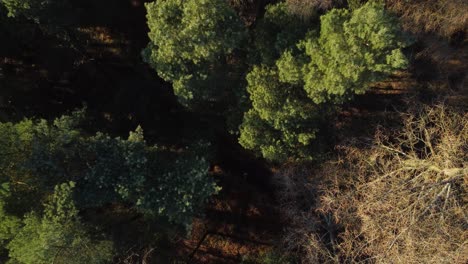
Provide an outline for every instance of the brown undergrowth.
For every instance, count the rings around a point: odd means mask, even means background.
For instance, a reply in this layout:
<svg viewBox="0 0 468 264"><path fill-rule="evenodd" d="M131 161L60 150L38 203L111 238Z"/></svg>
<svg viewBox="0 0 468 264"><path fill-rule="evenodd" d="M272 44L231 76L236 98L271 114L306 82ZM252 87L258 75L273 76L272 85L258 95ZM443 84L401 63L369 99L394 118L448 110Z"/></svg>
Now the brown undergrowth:
<svg viewBox="0 0 468 264"><path fill-rule="evenodd" d="M441 105L431 107L418 105L402 115L403 125L397 130L378 129L374 138L362 138L351 140L337 147L338 157L319 165L289 167L276 174L276 180L279 187L281 215L288 227L283 238L285 249L300 257L303 263L465 263L468 259L468 194L468 115L464 112Z"/></svg>
<svg viewBox="0 0 468 264"><path fill-rule="evenodd" d="M404 28L415 33L425 33L434 32L444 37L450 37L457 33L459 34L466 35L468 26L468 2L464 0L388 0L386 2L389 9L395 12L401 16Z"/></svg>

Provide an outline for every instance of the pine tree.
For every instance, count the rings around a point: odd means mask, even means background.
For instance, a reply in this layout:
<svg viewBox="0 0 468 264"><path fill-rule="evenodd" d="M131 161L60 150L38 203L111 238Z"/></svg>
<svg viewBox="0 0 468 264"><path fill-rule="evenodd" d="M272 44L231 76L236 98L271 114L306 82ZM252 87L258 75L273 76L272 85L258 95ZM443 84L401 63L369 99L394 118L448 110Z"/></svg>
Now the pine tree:
<svg viewBox="0 0 468 264"><path fill-rule="evenodd" d="M226 82L231 78L228 69L228 56L238 47L245 37L244 26L234 11L225 0L163 0L146 4L148 25L150 29L149 36L151 41L143 52L143 57L157 72L160 77L173 84L174 91L180 102L186 106L194 106L218 101L227 95L233 96L232 85Z"/></svg>
<svg viewBox="0 0 468 264"><path fill-rule="evenodd" d="M10 263L36 264L65 263L75 264L84 263L98 264L111 262L113 255L113 247L112 242L93 238L81 222L78 216L78 211L74 204L72 197L72 193L74 186L74 182L61 184L56 186L49 202L45 204L44 212L42 215L36 212L32 212L24 217L22 222L22 226L6 247L9 251Z"/></svg>
<svg viewBox="0 0 468 264"><path fill-rule="evenodd" d="M267 61L275 58L274 55L266 56L262 63L253 67L252 71L247 75L248 87L252 108L244 116L244 120L241 126L239 142L246 148L256 151L268 160L283 161L289 158L298 159L313 159L314 146L321 145L314 140L320 128L335 104L351 99L354 94L361 94L367 91L372 83L382 80L395 71L406 67L408 63L401 50L409 44L400 29L396 19L386 11L383 5L370 2L353 11L334 9L321 17L320 29L311 29L294 45L284 45L281 55L272 63ZM290 38L284 36L280 38L284 40L297 38L297 31L281 31L280 36L290 34ZM269 7L269 11L283 10L278 7ZM279 51L278 44L269 49ZM259 48L265 49L264 45Z"/></svg>

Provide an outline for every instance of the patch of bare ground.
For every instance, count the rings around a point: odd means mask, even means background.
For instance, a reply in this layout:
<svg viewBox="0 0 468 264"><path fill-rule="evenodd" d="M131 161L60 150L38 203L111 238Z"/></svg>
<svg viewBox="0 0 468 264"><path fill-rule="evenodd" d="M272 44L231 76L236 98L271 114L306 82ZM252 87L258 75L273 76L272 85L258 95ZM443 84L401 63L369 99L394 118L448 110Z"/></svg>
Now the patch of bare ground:
<svg viewBox="0 0 468 264"><path fill-rule="evenodd" d="M269 172L265 175L252 175L255 171L246 171L238 176L223 171L219 166L214 166L214 171L223 189L210 203L205 210L205 216L195 219L191 234L185 239L179 240L177 257L189 263L239 263L244 256L267 251L276 243L281 227L274 197L268 192L251 181L248 177L270 177ZM269 179L265 178L266 186ZM257 170L257 174L262 172Z"/></svg>
<svg viewBox="0 0 468 264"><path fill-rule="evenodd" d="M468 66L468 49L466 44L458 45L451 45L448 41L432 35L421 35L417 44L419 48L414 55L415 63L414 68L415 76L422 81L431 81L448 82L449 88L454 89L466 88L466 82Z"/></svg>

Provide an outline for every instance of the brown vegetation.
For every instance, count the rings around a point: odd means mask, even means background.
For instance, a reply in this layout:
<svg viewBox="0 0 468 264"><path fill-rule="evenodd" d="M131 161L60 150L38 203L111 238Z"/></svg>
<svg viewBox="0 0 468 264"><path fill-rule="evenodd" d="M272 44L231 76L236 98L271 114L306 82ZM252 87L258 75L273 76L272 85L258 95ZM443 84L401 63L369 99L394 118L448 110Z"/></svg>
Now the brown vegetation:
<svg viewBox="0 0 468 264"><path fill-rule="evenodd" d="M468 2L464 0L414 0L410 1L404 0L386 0L387 4L389 8L397 13L401 16L404 27L413 32L434 32L445 37L449 37L457 33L467 34L468 25Z"/></svg>
<svg viewBox="0 0 468 264"><path fill-rule="evenodd" d="M417 108L404 115L403 127L396 132L377 132L375 139L362 139L339 148L340 157L314 168L297 167L284 170L276 176L281 190L281 208L282 214L289 227L283 240L288 250L297 252L304 263L466 263L468 254L468 214L467 192L468 172L468 115L443 106Z"/></svg>

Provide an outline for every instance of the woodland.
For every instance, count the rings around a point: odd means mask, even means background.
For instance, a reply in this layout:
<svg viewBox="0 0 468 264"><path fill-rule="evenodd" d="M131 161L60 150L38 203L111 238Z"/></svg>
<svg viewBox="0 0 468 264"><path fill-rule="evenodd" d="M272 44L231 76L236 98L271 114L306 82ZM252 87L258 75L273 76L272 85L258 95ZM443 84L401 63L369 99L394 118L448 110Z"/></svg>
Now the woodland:
<svg viewBox="0 0 468 264"><path fill-rule="evenodd" d="M468 260L468 1L462 0L47 0L0 0L0 264L63 264L240 263L247 264L430 263L467 264Z"/></svg>

